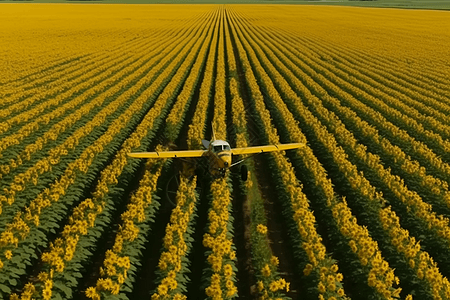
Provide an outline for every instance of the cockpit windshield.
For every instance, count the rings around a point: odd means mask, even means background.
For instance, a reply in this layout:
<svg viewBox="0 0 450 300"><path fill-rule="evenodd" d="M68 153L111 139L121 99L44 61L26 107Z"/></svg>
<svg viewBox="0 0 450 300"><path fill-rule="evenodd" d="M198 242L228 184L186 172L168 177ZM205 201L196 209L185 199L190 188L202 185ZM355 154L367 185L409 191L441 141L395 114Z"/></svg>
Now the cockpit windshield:
<svg viewBox="0 0 450 300"><path fill-rule="evenodd" d="M214 153L215 152L219 152L223 150L231 150L230 146L226 144L221 144L223 145L217 145L213 146Z"/></svg>

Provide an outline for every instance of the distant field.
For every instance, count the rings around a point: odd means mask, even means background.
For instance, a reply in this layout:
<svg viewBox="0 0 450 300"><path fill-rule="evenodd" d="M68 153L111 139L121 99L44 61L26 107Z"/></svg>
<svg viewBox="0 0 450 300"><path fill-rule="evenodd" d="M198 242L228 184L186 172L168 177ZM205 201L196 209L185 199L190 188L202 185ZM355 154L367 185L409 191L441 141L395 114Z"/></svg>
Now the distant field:
<svg viewBox="0 0 450 300"><path fill-rule="evenodd" d="M429 1L423 0L388 0L366 1L336 0L311 0L307 1L301 0L102 0L82 1L76 0L72 1L68 0L27 0L11 1L0 0L0 3L22 2L45 3L87 3L111 3L134 4L227 4L238 3L255 4L281 4L316 5L329 5L350 6L373 7L399 8L416 9L429 9L450 10L450 1L446 0L434 0Z"/></svg>
<svg viewBox="0 0 450 300"><path fill-rule="evenodd" d="M286 5L174 5L28 4L0 4L0 299L153 299L239 299L432 300L450 299L450 31L449 11ZM229 141L232 147L241 147L296 142L306 144L303 148L283 152L259 154L243 162L249 170L235 168L216 178L197 161L136 159L126 155L131 152L202 149L201 139L210 139L213 126L217 138Z"/></svg>

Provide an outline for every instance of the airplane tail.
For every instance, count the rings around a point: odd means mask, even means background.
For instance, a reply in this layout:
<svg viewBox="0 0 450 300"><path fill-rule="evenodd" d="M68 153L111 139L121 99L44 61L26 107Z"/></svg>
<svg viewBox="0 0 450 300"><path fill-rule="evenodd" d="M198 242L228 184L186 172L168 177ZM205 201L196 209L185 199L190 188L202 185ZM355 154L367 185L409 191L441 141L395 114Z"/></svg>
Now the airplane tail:
<svg viewBox="0 0 450 300"><path fill-rule="evenodd" d="M216 140L215 133L214 129L213 122L211 123L212 127L212 140L210 141L215 141Z"/></svg>

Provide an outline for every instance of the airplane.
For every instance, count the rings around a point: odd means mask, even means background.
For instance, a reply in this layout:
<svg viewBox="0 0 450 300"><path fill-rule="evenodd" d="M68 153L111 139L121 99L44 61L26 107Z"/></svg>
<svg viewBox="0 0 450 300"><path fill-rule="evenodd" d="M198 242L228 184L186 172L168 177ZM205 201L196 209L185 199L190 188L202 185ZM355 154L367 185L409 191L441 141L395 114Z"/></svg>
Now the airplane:
<svg viewBox="0 0 450 300"><path fill-rule="evenodd" d="M217 140L215 137L214 128L212 129L212 141L202 140L202 144L205 149L201 150L191 150L148 152L128 153L128 156L136 158L208 158L209 172L215 177L224 176L229 169L241 163L247 159L257 154L269 152L281 151L300 148L306 145L303 143L293 143L273 145L257 146L238 148L231 148L229 142L222 140ZM246 154L253 154L253 155L242 159L236 162L232 163L232 157ZM247 168L243 164L244 168L241 171L241 177L244 182L247 178Z"/></svg>

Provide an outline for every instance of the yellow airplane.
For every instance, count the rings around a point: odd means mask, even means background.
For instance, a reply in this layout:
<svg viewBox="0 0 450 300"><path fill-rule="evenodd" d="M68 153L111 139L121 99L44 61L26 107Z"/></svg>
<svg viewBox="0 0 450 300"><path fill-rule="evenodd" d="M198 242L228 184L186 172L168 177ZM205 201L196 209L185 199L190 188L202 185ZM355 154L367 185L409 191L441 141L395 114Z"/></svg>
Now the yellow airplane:
<svg viewBox="0 0 450 300"><path fill-rule="evenodd" d="M127 154L131 157L138 158L195 158L204 157L208 158L210 172L214 176L225 175L227 170L241 163L249 157L240 160L236 162L232 163L232 156L235 156L247 154L255 154L301 148L306 145L302 143L294 143L274 145L258 146L239 148L231 148L229 142L222 140L216 140L214 130L213 131L212 141L202 140L202 143L205 149L203 150L191 150L173 151L151 152L129 153ZM241 172L243 181L245 181L247 176L247 169L245 168L244 172Z"/></svg>

